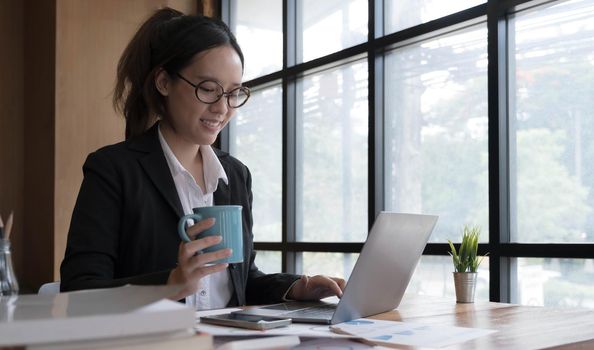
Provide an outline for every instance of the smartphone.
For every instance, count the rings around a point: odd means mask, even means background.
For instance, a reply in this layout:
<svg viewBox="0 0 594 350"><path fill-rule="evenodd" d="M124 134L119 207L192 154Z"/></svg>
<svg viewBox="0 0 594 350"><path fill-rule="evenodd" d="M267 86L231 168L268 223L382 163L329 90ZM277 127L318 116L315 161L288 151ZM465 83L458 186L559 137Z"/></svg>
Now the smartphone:
<svg viewBox="0 0 594 350"><path fill-rule="evenodd" d="M264 330L274 328L287 326L291 324L291 319L282 319L271 317L252 315L246 315L231 313L226 314L207 316L200 317L200 321L204 323L226 326L244 328L258 330Z"/></svg>

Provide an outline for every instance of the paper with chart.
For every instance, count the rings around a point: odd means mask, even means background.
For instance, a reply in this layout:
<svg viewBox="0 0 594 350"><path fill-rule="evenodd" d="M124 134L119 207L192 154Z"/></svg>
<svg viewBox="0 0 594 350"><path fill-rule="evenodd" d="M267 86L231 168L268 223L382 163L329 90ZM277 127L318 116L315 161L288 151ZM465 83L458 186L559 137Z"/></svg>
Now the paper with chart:
<svg viewBox="0 0 594 350"><path fill-rule="evenodd" d="M388 345L404 345L436 348L448 346L460 343L496 332L496 330L447 326L431 325L417 323L364 319L358 319L329 327L334 331L344 334L349 334L363 338L377 344Z"/></svg>

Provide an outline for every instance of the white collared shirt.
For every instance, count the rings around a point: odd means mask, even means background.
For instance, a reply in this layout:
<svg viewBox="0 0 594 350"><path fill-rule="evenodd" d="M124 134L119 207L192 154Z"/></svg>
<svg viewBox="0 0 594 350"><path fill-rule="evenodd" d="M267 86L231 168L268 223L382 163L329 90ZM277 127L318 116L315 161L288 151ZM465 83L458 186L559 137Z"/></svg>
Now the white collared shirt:
<svg viewBox="0 0 594 350"><path fill-rule="evenodd" d="M213 206L213 193L217 190L219 178L228 184L228 179L224 169L213 150L209 145L200 145L200 151L202 156L203 164L204 179L206 190L204 191L200 188L192 175L186 170L173 153L163 136L159 125L158 130L159 140L173 178L181 204L185 215L193 213L192 208L208 206ZM228 270L226 270L203 277L200 281L198 289L194 296L196 309L206 309L225 308L231 297L233 290ZM187 303L192 304L192 298L187 298Z"/></svg>

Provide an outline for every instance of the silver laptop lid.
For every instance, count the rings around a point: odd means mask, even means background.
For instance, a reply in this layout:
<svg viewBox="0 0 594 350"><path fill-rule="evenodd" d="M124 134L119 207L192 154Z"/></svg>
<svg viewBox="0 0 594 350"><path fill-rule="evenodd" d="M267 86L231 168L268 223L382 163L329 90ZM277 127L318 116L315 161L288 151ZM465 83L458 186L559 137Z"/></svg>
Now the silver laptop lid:
<svg viewBox="0 0 594 350"><path fill-rule="evenodd" d="M429 215L380 212L369 234L366 242L354 267L349 280L332 319L330 324L334 324L393 310L398 306L401 300L427 242L437 221L437 216Z"/></svg>

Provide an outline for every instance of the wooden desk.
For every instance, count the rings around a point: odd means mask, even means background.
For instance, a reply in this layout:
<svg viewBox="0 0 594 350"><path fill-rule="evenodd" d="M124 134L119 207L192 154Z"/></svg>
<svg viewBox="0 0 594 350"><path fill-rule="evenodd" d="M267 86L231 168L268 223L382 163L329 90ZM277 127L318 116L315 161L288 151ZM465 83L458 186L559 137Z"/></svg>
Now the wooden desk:
<svg viewBox="0 0 594 350"><path fill-rule="evenodd" d="M511 304L484 302L480 302L469 304L456 304L455 300L435 297L406 295L397 310L378 315L371 318L429 324L492 329L499 330L496 333L454 346L446 349L537 349L544 348L567 349L594 349L594 310L571 308L553 308L522 306Z"/></svg>
<svg viewBox="0 0 594 350"><path fill-rule="evenodd" d="M532 349L551 348L568 350L579 349L594 349L594 310L570 308L550 308L523 306L502 303L480 302L469 304L456 304L454 299L450 299L424 296L406 295L398 309L393 311L374 316L369 318L439 325L482 328L499 330L498 332L470 341L455 346L444 348L449 350L456 349ZM20 350L24 347L14 347L4 348L0 347L0 350Z"/></svg>

